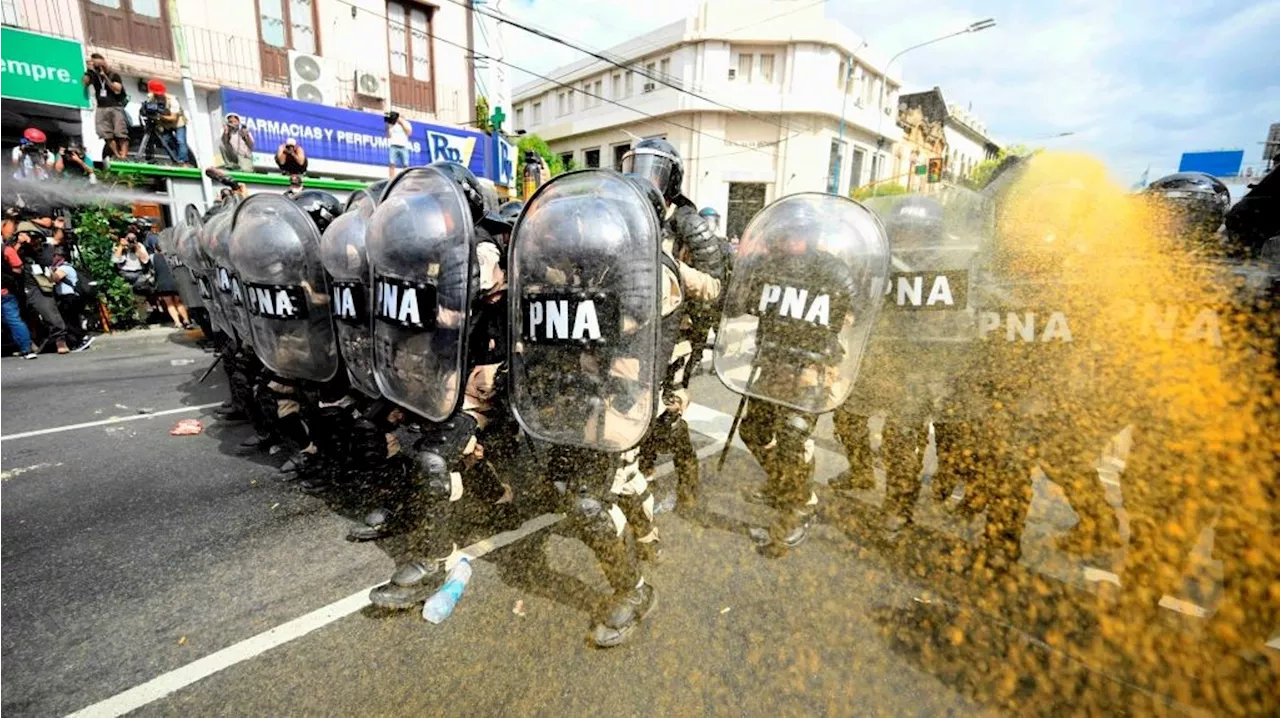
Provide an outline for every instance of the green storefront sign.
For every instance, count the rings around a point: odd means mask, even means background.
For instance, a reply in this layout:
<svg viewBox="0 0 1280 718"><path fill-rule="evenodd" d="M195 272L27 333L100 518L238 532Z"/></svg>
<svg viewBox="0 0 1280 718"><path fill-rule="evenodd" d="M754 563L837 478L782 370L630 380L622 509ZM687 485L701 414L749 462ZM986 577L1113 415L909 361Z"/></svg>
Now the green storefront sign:
<svg viewBox="0 0 1280 718"><path fill-rule="evenodd" d="M85 53L78 42L5 27L0 30L0 95L7 99L25 100L77 108L88 108L90 104L81 82L85 67Z"/></svg>

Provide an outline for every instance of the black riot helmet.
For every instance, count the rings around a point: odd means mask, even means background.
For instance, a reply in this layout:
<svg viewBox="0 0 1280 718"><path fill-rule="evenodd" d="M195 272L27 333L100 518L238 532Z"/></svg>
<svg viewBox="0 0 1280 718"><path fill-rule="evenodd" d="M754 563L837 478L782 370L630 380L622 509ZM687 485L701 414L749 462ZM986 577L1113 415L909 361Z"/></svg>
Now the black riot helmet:
<svg viewBox="0 0 1280 718"><path fill-rule="evenodd" d="M1175 212L1184 229L1188 231L1207 234L1216 232L1223 222L1230 202L1230 195L1226 185L1213 176L1199 172L1180 172L1157 179L1145 188L1144 194L1157 199L1161 204Z"/></svg>
<svg viewBox="0 0 1280 718"><path fill-rule="evenodd" d="M524 202L520 200L511 200L501 205L498 210L497 214L500 218L513 224L519 216L524 207Z"/></svg>
<svg viewBox="0 0 1280 718"><path fill-rule="evenodd" d="M935 246L943 239L945 211L938 201L930 197L919 195L913 195L904 198L893 207L883 219L887 235L893 248L922 248Z"/></svg>
<svg viewBox="0 0 1280 718"><path fill-rule="evenodd" d="M333 194L319 190L304 190L290 197L310 217L322 235L329 223L343 212L343 205Z"/></svg>
<svg viewBox="0 0 1280 718"><path fill-rule="evenodd" d="M622 170L626 174L642 177L652 183L661 193L666 202L671 202L680 194L683 181L684 169L682 159L673 145L665 139L654 138L641 140L623 157Z"/></svg>
<svg viewBox="0 0 1280 718"><path fill-rule="evenodd" d="M627 173L623 176L629 181L648 199L655 212L660 224L664 220L666 212L666 202L659 189L646 178L642 176L630 173Z"/></svg>
<svg viewBox="0 0 1280 718"><path fill-rule="evenodd" d="M460 164L446 161L438 161L428 165L439 170L455 182L463 192L468 204L473 222L478 223L489 211L487 194L480 181L468 168Z"/></svg>
<svg viewBox="0 0 1280 718"><path fill-rule="evenodd" d="M698 213L704 220L713 233L718 233L719 229L721 216L713 207L708 206L701 209Z"/></svg>

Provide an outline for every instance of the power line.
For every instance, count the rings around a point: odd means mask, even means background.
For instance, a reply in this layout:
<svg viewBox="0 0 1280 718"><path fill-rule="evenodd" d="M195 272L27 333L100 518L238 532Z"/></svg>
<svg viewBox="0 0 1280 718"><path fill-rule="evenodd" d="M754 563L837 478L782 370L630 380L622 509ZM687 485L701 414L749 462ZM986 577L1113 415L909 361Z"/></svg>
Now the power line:
<svg viewBox="0 0 1280 718"><path fill-rule="evenodd" d="M788 132L792 131L792 127L745 109L737 108L684 88L661 77L662 73L653 73L640 69L640 65L628 66L599 53L559 37L553 34L514 20L502 15L497 15L474 7L464 0L447 0L458 6L471 9L476 13L507 24L527 32L583 53L621 69L634 72L692 97L733 112L744 114ZM533 73L528 73L551 81L555 81Z"/></svg>

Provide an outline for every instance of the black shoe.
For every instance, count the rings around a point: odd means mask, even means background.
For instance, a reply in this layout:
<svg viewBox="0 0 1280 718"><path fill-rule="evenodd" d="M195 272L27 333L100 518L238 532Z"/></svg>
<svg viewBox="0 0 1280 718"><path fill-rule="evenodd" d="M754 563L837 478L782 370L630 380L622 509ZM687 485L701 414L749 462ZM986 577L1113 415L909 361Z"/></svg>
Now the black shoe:
<svg viewBox="0 0 1280 718"><path fill-rule="evenodd" d="M245 421L249 419L247 413L242 410L231 407L224 408L218 408L213 411L216 418L221 421L232 422Z"/></svg>
<svg viewBox="0 0 1280 718"><path fill-rule="evenodd" d="M750 530L750 535L757 546L757 550L764 556L770 558L779 558L786 555L805 541L808 536L808 523L803 523L785 532L780 532L776 529L754 528Z"/></svg>
<svg viewBox="0 0 1280 718"><path fill-rule="evenodd" d="M642 620L656 607L657 602L655 589L648 583L624 592L616 593L605 610L603 620L599 621L593 629L591 638L595 645L602 648L618 646L625 642Z"/></svg>
<svg viewBox="0 0 1280 718"><path fill-rule="evenodd" d="M291 456L280 468L278 472L296 478L300 478L317 470L321 462L318 453L311 453L300 451Z"/></svg>
<svg viewBox="0 0 1280 718"><path fill-rule="evenodd" d="M378 507L366 515L362 524L352 527L347 534L346 539L351 542L363 542L379 540L394 534L393 525L396 516L390 509L383 507Z"/></svg>
<svg viewBox="0 0 1280 718"><path fill-rule="evenodd" d="M372 589L369 597L372 604L380 608L390 610L409 610L422 603L444 583L445 573L439 562L420 559L402 565L394 572L389 582Z"/></svg>
<svg viewBox="0 0 1280 718"><path fill-rule="evenodd" d="M271 438L265 435L255 434L242 441L238 446L238 448L245 451L259 449L268 449L272 445Z"/></svg>

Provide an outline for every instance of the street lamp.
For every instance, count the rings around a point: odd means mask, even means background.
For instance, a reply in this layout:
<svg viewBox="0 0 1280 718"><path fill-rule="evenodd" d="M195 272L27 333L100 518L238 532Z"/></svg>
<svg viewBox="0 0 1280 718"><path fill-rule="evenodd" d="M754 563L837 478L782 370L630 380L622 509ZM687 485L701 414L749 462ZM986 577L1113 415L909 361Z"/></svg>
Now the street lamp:
<svg viewBox="0 0 1280 718"><path fill-rule="evenodd" d="M882 69L883 77L881 81L878 107L880 112L877 123L877 156L874 164L876 171L872 174L877 176L880 172L880 166L883 162L879 155L879 151L883 148L885 141L882 130L884 111L885 90L887 83L889 69L893 62L906 53L956 36L978 32L994 27L997 23L993 18L986 18L972 23L960 30L905 48L891 57ZM875 194L878 186L878 177L873 176L872 183L872 193Z"/></svg>

